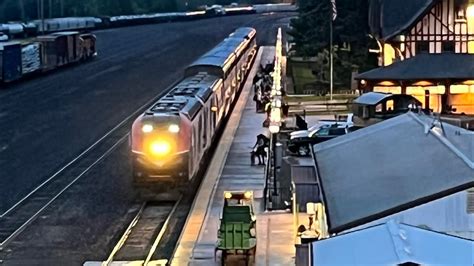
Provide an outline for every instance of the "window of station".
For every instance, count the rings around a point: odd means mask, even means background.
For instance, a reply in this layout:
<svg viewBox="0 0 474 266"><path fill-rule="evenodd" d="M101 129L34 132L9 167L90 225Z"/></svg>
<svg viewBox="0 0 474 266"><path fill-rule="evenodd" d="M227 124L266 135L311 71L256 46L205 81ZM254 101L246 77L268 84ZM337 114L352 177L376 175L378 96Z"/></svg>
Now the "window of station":
<svg viewBox="0 0 474 266"><path fill-rule="evenodd" d="M420 41L416 43L416 52L417 54L422 53L429 53L429 42L427 41Z"/></svg>
<svg viewBox="0 0 474 266"><path fill-rule="evenodd" d="M452 41L445 41L443 42L442 43L442 51L445 52L455 52L455 43Z"/></svg>

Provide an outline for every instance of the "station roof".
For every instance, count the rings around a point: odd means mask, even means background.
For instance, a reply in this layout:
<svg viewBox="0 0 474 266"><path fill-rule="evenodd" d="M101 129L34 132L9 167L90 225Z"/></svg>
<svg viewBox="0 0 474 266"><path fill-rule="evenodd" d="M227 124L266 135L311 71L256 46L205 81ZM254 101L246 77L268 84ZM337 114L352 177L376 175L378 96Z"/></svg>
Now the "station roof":
<svg viewBox="0 0 474 266"><path fill-rule="evenodd" d="M374 34L385 40L389 39L399 34L410 27L436 0L412 0L408 1L392 0L371 0L370 4L369 19L372 32Z"/></svg>
<svg viewBox="0 0 474 266"><path fill-rule="evenodd" d="M349 233L318 241L312 243L312 253L313 265L398 265L406 263L416 263L420 265L472 265L474 258L474 243L469 240L451 236L412 226L389 221L389 222Z"/></svg>
<svg viewBox="0 0 474 266"><path fill-rule="evenodd" d="M356 79L361 80L376 80L380 81L389 80L435 80L458 79L474 79L474 55L468 54L445 53L447 52L439 54L420 54L405 60L394 63L388 66L377 68L363 73L356 76Z"/></svg>
<svg viewBox="0 0 474 266"><path fill-rule="evenodd" d="M361 96L354 100L354 103L360 104L371 105L376 104L387 98L389 98L394 95L393 94L385 93L373 92L369 92L361 95Z"/></svg>
<svg viewBox="0 0 474 266"><path fill-rule="evenodd" d="M474 186L474 133L445 123L441 126L437 123L433 124L433 117L410 113L405 114L316 145L314 150L318 176L327 213L328 223L330 233L337 233L419 205L463 190Z"/></svg>

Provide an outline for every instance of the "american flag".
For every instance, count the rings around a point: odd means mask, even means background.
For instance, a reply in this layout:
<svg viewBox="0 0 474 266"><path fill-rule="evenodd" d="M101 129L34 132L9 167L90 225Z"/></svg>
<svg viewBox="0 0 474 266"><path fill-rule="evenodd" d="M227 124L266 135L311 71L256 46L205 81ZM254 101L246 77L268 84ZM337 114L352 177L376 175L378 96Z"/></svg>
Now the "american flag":
<svg viewBox="0 0 474 266"><path fill-rule="evenodd" d="M332 8L332 20L335 21L337 17L337 11L336 4L336 0L331 0Z"/></svg>

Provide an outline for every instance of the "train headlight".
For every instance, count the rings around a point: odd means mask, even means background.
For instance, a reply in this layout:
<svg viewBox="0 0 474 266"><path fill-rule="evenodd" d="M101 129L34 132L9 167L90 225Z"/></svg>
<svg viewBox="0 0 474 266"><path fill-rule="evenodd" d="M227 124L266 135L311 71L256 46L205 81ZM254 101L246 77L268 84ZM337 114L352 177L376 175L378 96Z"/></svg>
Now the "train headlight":
<svg viewBox="0 0 474 266"><path fill-rule="evenodd" d="M225 192L224 195L225 198L228 199L232 198L232 193L228 192Z"/></svg>
<svg viewBox="0 0 474 266"><path fill-rule="evenodd" d="M147 133L149 133L153 131L153 126L150 124L144 124L142 127L142 132Z"/></svg>
<svg viewBox="0 0 474 266"><path fill-rule="evenodd" d="M169 132L173 133L177 133L181 130L180 129L179 125L173 124L171 124L168 128Z"/></svg>
<svg viewBox="0 0 474 266"><path fill-rule="evenodd" d="M150 146L150 152L154 155L161 156L169 154L171 150L171 147L169 143L165 141L154 141L156 142L152 142Z"/></svg>

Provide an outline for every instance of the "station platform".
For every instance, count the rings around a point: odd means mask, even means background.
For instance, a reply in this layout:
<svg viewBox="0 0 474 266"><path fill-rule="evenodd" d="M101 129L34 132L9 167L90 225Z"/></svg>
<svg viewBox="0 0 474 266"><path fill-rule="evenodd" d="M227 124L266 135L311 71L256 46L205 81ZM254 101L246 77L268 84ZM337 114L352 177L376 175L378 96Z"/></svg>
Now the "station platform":
<svg viewBox="0 0 474 266"><path fill-rule="evenodd" d="M263 191L265 183L264 166L250 166L250 152L256 141L256 136L261 133L269 135L268 129L261 126L265 118L265 114L256 113L253 99L252 80L257 72L260 63L265 64L272 61L274 56L274 47L261 47L258 52L255 63L252 69L222 136L194 202L173 257L170 261L171 265L221 265L220 253L215 254L219 221L224 202L224 191L242 191L253 190L257 223L257 247L255 265L294 265L295 248L293 216L290 212L264 212L263 207ZM245 265L245 261L229 257L228 264L235 265Z"/></svg>

